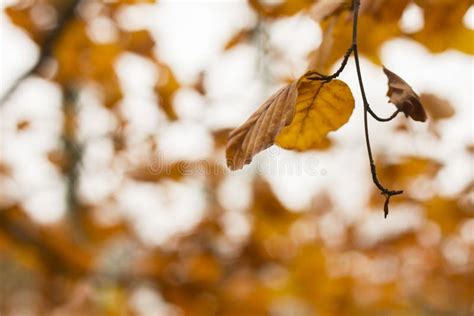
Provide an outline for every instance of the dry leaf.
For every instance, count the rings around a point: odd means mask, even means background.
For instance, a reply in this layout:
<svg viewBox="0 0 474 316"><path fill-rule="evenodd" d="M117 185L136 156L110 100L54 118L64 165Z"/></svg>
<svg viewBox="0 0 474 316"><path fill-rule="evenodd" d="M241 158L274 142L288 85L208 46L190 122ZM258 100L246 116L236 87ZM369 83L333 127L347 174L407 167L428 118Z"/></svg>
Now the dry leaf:
<svg viewBox="0 0 474 316"><path fill-rule="evenodd" d="M285 128L276 138L276 143L281 147L301 151L313 149L321 149L327 146L327 134L338 129L348 121L352 113L354 106L354 100L350 88L343 82L339 80L334 80L328 83L307 79L307 74L299 80L298 87L298 97L296 101L296 113L290 125Z"/></svg>
<svg viewBox="0 0 474 316"><path fill-rule="evenodd" d="M452 117L455 113L454 109L448 100L440 98L435 95L427 93L422 93L420 96L420 100L423 106L426 110L431 119L435 121L437 120L446 119Z"/></svg>
<svg viewBox="0 0 474 316"><path fill-rule="evenodd" d="M226 151L227 165L232 170L240 169L246 164L250 163L254 155L272 145L276 137L284 127L292 121L295 113L295 104L297 96L297 82L295 81L279 90L264 103L259 108L244 124L230 133L228 140Z"/></svg>
<svg viewBox="0 0 474 316"><path fill-rule="evenodd" d="M422 122L426 121L427 117L426 113L422 105L418 96L408 84L402 79L397 75L384 67L383 69L389 81L388 83L389 87L387 94L387 96L391 99L388 101L392 103L408 117L409 115L413 120Z"/></svg>

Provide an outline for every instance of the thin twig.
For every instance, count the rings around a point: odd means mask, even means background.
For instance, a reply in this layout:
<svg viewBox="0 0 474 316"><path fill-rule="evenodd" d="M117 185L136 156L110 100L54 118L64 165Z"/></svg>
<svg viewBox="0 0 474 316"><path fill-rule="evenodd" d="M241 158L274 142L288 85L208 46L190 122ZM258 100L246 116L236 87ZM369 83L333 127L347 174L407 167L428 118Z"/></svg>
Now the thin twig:
<svg viewBox="0 0 474 316"><path fill-rule="evenodd" d="M309 74L308 79L328 82L338 77L342 72L346 66L349 58L353 52L356 67L359 85L364 105L364 125L366 144L369 160L372 179L376 186L385 197L384 210L384 216L387 217L389 209L389 202L391 196L402 194L404 192L400 190L390 190L383 186L378 178L375 164L371 148L368 127L368 114L378 121L383 122L388 122L395 118L401 111L397 109L389 118L380 118L370 107L366 94L363 82L359 58L357 39L358 33L358 20L360 4L360 0L353 0L353 23L352 44L345 54L342 62L338 70L334 74L327 76L315 71Z"/></svg>
<svg viewBox="0 0 474 316"><path fill-rule="evenodd" d="M33 66L17 78L0 99L0 106L6 103L16 90L23 81L32 75L37 73L46 61L51 57L54 47L70 20L73 19L76 10L81 0L71 0L71 3L63 10L58 19L57 25L54 28L47 36L43 42L40 49L40 55L38 59Z"/></svg>
<svg viewBox="0 0 474 316"><path fill-rule="evenodd" d="M339 68L336 72L331 75L327 76L315 71L311 73L308 77L308 79L313 80L319 80L323 81L328 82L338 77L342 72L347 64L348 60L352 53L354 49L354 45L351 45L351 46L346 52Z"/></svg>
<svg viewBox="0 0 474 316"><path fill-rule="evenodd" d="M390 117L386 118L382 118L378 116L377 115L370 107L369 105L367 108L370 115L376 120L382 122L386 122L390 121L395 118L398 114L402 112L401 110L397 109Z"/></svg>
<svg viewBox="0 0 474 316"><path fill-rule="evenodd" d="M403 193L403 191L391 190L384 187L380 182L377 175L376 167L374 161L370 143L369 133L368 126L368 121L369 105L365 91L362 76L359 58L357 42L358 18L360 4L360 0L353 0L353 32L352 39L354 56L358 79L360 89L364 105L364 127L366 143L371 171L372 179L374 183L381 192L386 198L384 206L384 216L386 217L388 214L388 207L389 201L391 196L398 195Z"/></svg>

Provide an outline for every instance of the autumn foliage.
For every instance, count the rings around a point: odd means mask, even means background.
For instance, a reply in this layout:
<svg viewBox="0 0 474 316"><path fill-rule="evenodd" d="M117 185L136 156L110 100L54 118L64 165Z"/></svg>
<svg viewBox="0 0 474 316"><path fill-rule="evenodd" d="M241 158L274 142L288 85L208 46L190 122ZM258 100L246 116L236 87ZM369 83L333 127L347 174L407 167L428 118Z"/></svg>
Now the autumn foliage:
<svg viewBox="0 0 474 316"><path fill-rule="evenodd" d="M2 128L12 140L17 135L27 138L49 123L59 125L56 143L39 157L62 180L65 211L56 221L43 223L33 216L29 195L37 192L16 187L26 167L18 157L0 155L0 315L111 315L222 316L467 315L474 314L474 215L472 163L474 148L450 133L451 139L443 135L443 124L458 116L459 105L433 91L426 91L402 79L408 74L384 67L381 48L393 39L403 39L421 47L434 58L445 52L472 59L474 52L474 31L462 20L474 8L470 0L366 0L358 1L341 0L245 1L255 21L229 35L220 53L225 55L241 47L255 47L282 64L276 49L259 46L273 24L296 16L311 21L321 32L321 40L307 56L305 68L273 76L272 87L240 124L210 126L207 108L213 101L206 67L192 80L186 80L159 54L160 38L148 28L128 28L121 22L128 9L160 7L154 0L35 0L14 2L4 9L5 16L39 48L38 60L4 91L0 111L13 111L25 80L36 77L59 91L61 122L37 123L21 117ZM319 155L352 155L352 148L335 137L354 119L358 110L365 115L357 124L369 134L359 142L368 147L370 163L361 163L354 153L336 173L319 172L318 176L334 177L332 191L328 188L308 193L310 202L303 208L290 207L274 184L276 176L259 173L259 163L271 164L273 148L293 157L309 157L314 163ZM153 108L141 117L157 112L160 119L152 133L133 121L133 115L124 104L130 96L123 82L129 75L116 70L123 56L136 56L155 74L149 87L141 87ZM191 120L211 139L209 152L204 159L191 157L165 159L160 136L164 129L183 130ZM391 104L374 105L361 84L353 86L340 76L349 72L360 75L359 58L385 74L386 90L377 91ZM369 126L384 123L385 130L419 140L420 146L436 153L440 147L449 152L445 161L404 148L413 146L380 134L370 134ZM88 200L82 188L90 177L105 170L112 186L99 201ZM207 111L205 120L186 117L177 105L177 95L185 90L206 103L199 111ZM368 193L360 199L364 205L345 210L338 199L345 199L347 183ZM403 16L411 7L421 11L424 25L413 32L402 27ZM88 165L94 141L112 157L93 170ZM114 125L96 140L83 131L96 123ZM90 31L98 19L113 31L104 39ZM99 114L82 120L84 103L94 104ZM354 182L343 170L364 170L363 177ZM395 113L387 118L378 117L374 110L387 107ZM369 137L385 140L386 147L370 146ZM461 81L467 97L472 104L472 86ZM156 204L144 202L144 196L157 197ZM354 46L354 25L357 25L357 42ZM133 203L123 197L128 194L136 198ZM422 77L424 69L413 69ZM449 79L440 73L439 81Z"/></svg>

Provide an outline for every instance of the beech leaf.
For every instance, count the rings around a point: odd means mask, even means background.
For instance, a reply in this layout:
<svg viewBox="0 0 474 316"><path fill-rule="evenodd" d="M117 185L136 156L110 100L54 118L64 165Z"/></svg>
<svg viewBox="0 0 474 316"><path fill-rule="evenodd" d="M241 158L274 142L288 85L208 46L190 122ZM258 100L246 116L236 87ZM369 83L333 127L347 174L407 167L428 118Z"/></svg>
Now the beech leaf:
<svg viewBox="0 0 474 316"><path fill-rule="evenodd" d="M290 84L280 89L265 102L258 109L244 124L230 133L227 144L226 153L227 165L232 170L240 169L246 164L250 163L254 155L263 150L271 146L274 142L275 138L285 126L291 122L295 113L295 104L297 96L297 82L295 81Z"/></svg>
<svg viewBox="0 0 474 316"><path fill-rule="evenodd" d="M344 82L337 80L326 82L308 79L313 72L308 72L297 81L293 82L275 93L241 126L233 131L229 135L226 151L227 165L232 170L240 169L246 164L250 163L254 155L270 146L276 142L282 148L300 151L315 149L326 149L331 145L327 136L329 132L337 130L349 120L354 107L354 99L350 89Z"/></svg>
<svg viewBox="0 0 474 316"><path fill-rule="evenodd" d="M387 94L390 99L389 102L393 103L395 106L407 116L411 117L413 120L422 122L426 121L427 117L426 113L422 105L419 97L413 90L410 85L397 75L384 67L383 70L386 75L388 79L388 84L389 88Z"/></svg>
<svg viewBox="0 0 474 316"><path fill-rule="evenodd" d="M298 81L298 96L296 102L296 112L292 122L277 136L276 142L281 148L303 151L313 149L322 149L328 146L327 134L338 129L348 121L354 108L354 99L350 89L345 83L340 80L333 80L327 83L308 79L309 72Z"/></svg>

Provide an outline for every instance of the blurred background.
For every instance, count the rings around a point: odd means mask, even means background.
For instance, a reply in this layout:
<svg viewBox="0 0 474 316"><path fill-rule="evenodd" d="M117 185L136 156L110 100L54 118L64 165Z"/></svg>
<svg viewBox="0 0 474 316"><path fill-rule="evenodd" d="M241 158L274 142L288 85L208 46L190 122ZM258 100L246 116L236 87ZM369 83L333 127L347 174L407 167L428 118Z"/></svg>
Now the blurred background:
<svg viewBox="0 0 474 316"><path fill-rule="evenodd" d="M322 0L269 1L249 0L194 1L112 0L1 0L0 31L1 72L0 139L0 315L136 315L165 316L250 315L293 316L333 315L474 315L474 170L473 157L474 5L468 0L362 0L359 33L362 71L371 105L380 116L389 116L395 108L386 101L387 82L381 64L400 75L420 94L430 119L425 123L412 122L401 116L388 123L369 121L372 141L381 182L405 193L392 199L389 218L383 219L383 198L372 183L363 134L363 110L352 57L340 78L349 84L357 103L349 123L330 135L328 148L298 154L274 146L256 156L252 164L234 173L225 167L225 145L228 132L242 123L276 89L303 74L310 64L327 73L337 69L351 36L350 0L330 13L321 13Z"/></svg>

